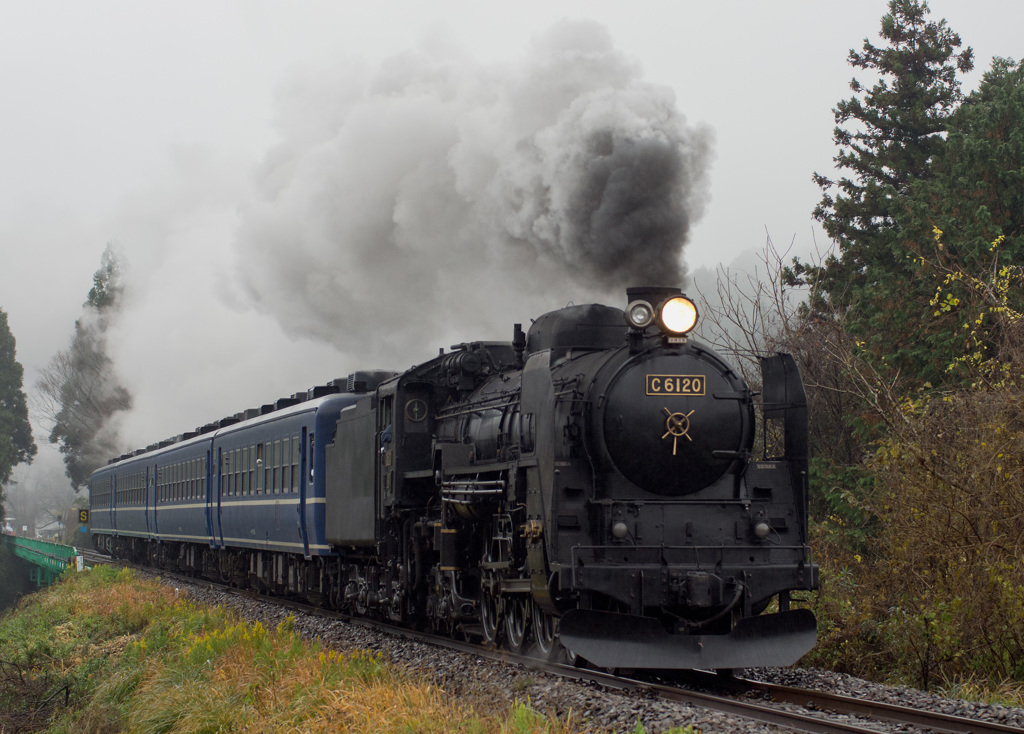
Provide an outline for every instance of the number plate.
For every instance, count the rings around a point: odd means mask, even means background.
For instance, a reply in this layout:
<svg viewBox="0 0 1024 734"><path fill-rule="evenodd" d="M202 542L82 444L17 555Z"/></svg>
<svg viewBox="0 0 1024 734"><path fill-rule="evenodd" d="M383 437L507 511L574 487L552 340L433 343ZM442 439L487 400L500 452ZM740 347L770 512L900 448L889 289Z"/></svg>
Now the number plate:
<svg viewBox="0 0 1024 734"><path fill-rule="evenodd" d="M704 376L692 375L646 375L646 395L694 396L701 396L705 395L706 380Z"/></svg>

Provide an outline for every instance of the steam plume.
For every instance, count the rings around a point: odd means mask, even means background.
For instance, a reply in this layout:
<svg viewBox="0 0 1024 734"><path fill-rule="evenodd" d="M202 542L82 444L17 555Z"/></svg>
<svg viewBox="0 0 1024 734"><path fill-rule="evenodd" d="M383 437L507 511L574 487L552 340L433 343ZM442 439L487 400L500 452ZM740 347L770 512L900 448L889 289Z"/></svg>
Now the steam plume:
<svg viewBox="0 0 1024 734"><path fill-rule="evenodd" d="M108 353L133 400L133 409L118 414L124 444L112 454L136 448L360 369L404 369L459 341L511 338L511 326L571 301L621 303L624 286L639 282L682 285L681 249L704 204L711 133L687 126L669 89L644 82L635 63L614 48L606 30L592 23L562 22L538 37L519 62L483 65L434 37L420 48L374 65L351 61L319 73L296 75L280 87L276 106L279 141L255 167L223 152L180 147L144 189L137 190L111 224L118 240L129 245L132 269L122 308L106 332Z"/></svg>
<svg viewBox="0 0 1024 734"><path fill-rule="evenodd" d="M637 65L614 48L607 30L595 23L562 21L538 38L520 63L484 66L434 39L418 50L389 59L373 69L354 62L338 72L294 78L280 90L278 126L282 141L267 154L256 175L256 192L243 211L236 248L240 282L250 298L291 332L321 338L350 353L352 342L367 345L360 353L395 360L417 348L416 359L428 357L427 347L448 334L457 339L480 338L493 327L505 338L511 318L533 315L572 298L604 297L636 282L681 285L685 275L680 252L705 203L711 132L689 127L677 108L672 90L642 81ZM388 343L369 344L372 333L387 335Z"/></svg>

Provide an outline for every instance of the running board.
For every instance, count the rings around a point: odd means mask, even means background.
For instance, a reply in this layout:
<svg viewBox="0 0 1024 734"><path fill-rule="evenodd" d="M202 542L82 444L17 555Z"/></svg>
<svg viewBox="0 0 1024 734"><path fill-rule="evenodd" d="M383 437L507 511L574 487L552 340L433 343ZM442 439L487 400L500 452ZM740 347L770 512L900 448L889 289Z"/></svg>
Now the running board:
<svg viewBox="0 0 1024 734"><path fill-rule="evenodd" d="M654 618L588 610L571 610L560 617L559 636L563 645L597 667L643 669L724 669L792 665L813 648L816 641L816 621L812 612L804 608L780 613L744 618L726 635L699 635L671 634Z"/></svg>

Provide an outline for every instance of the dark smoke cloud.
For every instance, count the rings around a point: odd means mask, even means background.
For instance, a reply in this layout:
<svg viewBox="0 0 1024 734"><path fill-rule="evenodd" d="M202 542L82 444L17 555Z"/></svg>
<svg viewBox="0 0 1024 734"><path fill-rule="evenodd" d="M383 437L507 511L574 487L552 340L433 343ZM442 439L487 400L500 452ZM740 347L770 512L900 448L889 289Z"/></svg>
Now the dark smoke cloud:
<svg viewBox="0 0 1024 734"><path fill-rule="evenodd" d="M601 90L580 96L552 125L533 136L530 150L509 160L497 176L498 201L508 210L506 233L547 254L578 281L602 287L619 287L636 283L681 284L685 274L680 257L691 219L700 213L707 148L706 136L694 136L681 124L671 96L647 87L639 90Z"/></svg>
<svg viewBox="0 0 1024 734"><path fill-rule="evenodd" d="M248 297L292 332L326 340L345 352L387 360L430 356L424 351L439 339L506 338L510 322L577 299L620 298L623 287L639 283L681 285L686 273L680 256L692 221L700 217L706 197L711 132L687 126L670 89L642 81L637 64L614 48L607 30L591 22L561 22L535 40L522 62L483 66L437 39L371 68L358 61L326 73L295 77L279 91L279 144L267 154L256 175L254 196L243 210L236 250L240 281ZM389 335L368 343L370 333Z"/></svg>

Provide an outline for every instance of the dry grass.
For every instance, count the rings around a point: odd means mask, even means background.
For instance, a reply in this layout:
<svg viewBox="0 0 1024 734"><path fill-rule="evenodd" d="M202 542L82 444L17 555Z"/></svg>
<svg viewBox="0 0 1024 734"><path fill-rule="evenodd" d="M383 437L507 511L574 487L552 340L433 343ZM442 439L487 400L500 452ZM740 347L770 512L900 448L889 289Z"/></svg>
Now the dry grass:
<svg viewBox="0 0 1024 734"><path fill-rule="evenodd" d="M226 731L259 734L270 732L417 732L432 733L547 732L563 734L588 730L581 723L541 715L522 702L502 709L449 694L437 686L391 666L370 650L342 654L302 640L288 622L268 631L260 623L248 624L226 609L199 607L177 597L173 589L109 569L75 576L36 596L6 639L0 626L0 655L9 653L3 646L20 637L23 656L37 680L69 685L77 693L68 707L46 712L44 730L56 734L196 734Z"/></svg>
<svg viewBox="0 0 1024 734"><path fill-rule="evenodd" d="M378 656L364 650L347 656L306 644L290 633L269 633L259 625L234 624L195 635L185 647L180 665L165 661L152 665L132 704L129 719L139 723L138 733L164 731L185 734L223 730L260 734L264 732L419 732L578 731L538 716L529 728L514 728L508 719L511 711L502 716L481 715L469 704L454 701L434 684L413 680L407 673L388 667Z"/></svg>

